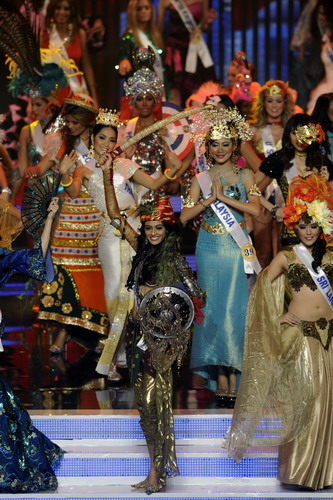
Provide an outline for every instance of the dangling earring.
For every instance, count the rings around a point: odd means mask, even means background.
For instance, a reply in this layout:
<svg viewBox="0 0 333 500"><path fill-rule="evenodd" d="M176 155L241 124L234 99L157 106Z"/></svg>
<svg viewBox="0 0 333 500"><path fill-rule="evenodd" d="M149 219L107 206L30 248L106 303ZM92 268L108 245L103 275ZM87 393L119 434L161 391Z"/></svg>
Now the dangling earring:
<svg viewBox="0 0 333 500"><path fill-rule="evenodd" d="M233 151L230 159L232 163L232 168L233 172L237 175L239 174L240 168L237 164L237 163L239 156L237 152L235 151Z"/></svg>
<svg viewBox="0 0 333 500"><path fill-rule="evenodd" d="M71 38L73 33L73 24L71 23L68 24L68 29L69 33L68 37Z"/></svg>
<svg viewBox="0 0 333 500"><path fill-rule="evenodd" d="M95 155L94 144L92 140L91 142L91 146L90 146L88 154L90 157L95 159Z"/></svg>

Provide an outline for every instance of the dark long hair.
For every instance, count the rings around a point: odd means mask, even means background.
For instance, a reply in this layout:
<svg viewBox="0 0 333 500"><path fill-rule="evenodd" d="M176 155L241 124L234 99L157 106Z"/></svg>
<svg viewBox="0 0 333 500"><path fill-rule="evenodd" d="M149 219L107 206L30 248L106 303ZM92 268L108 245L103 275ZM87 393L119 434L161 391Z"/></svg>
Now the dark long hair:
<svg viewBox="0 0 333 500"><path fill-rule="evenodd" d="M140 286L146 282L153 282L160 286L164 283L175 282L175 271L174 267L175 257L180 251L180 232L177 225L171 225L163 221L162 223L166 229L166 234L164 240L159 244L155 246L150 244L145 235L144 228L145 222L142 226L141 232L138 238L138 247L137 252L132 261L132 267L126 285L127 289L133 289L136 277L136 271L139 265L141 265L141 271L137 281Z"/></svg>
<svg viewBox="0 0 333 500"><path fill-rule="evenodd" d="M313 118L306 114L302 113L297 113L290 118L287 123L282 138L282 146L281 155L286 171L293 165L291 163L295 156L295 149L291 142L290 134L295 131L298 126L303 126L317 123ZM327 164L326 160L327 160L326 154L323 149L321 144L317 142L310 144L306 149L306 159L305 163L309 170L316 168L319 170L323 165Z"/></svg>

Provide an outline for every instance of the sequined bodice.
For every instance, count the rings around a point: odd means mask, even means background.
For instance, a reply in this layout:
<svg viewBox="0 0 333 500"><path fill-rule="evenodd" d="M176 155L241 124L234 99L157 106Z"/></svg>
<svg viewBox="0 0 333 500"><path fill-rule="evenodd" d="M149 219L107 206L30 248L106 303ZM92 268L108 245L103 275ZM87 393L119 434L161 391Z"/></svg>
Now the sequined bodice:
<svg viewBox="0 0 333 500"><path fill-rule="evenodd" d="M133 161L140 165L147 174L151 175L157 171L161 171L163 158L163 145L161 137L158 132L154 132L138 142L135 153L132 158Z"/></svg>
<svg viewBox="0 0 333 500"><path fill-rule="evenodd" d="M229 197L238 201L247 202L247 196L246 189L242 181L242 171L240 173L237 184L230 184L222 174L221 181L224 187L224 195ZM220 222L220 220L211 207L209 207L204 211L203 218L210 224L215 224L216 222ZM229 207L238 222L244 219L244 215L235 211L230 207Z"/></svg>
<svg viewBox="0 0 333 500"><path fill-rule="evenodd" d="M299 292L304 285L313 291L318 290L316 285L304 264L296 262L291 262L288 266L288 277L290 284L292 288L295 292ZM333 264L323 264L321 267L325 273L328 278L331 284L333 281Z"/></svg>

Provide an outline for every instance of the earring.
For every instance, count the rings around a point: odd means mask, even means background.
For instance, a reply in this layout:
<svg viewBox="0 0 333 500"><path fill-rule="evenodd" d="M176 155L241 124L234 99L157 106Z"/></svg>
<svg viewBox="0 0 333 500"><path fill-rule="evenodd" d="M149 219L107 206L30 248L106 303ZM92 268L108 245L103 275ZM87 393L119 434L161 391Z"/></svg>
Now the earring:
<svg viewBox="0 0 333 500"><path fill-rule="evenodd" d="M92 140L91 145L89 149L88 155L92 158L95 158L95 155L94 144Z"/></svg>

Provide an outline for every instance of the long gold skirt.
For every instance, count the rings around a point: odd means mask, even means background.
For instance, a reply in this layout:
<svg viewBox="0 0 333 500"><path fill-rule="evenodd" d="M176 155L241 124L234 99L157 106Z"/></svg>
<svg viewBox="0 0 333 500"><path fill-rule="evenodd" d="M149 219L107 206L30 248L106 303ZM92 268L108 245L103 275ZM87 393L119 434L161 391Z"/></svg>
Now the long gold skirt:
<svg viewBox="0 0 333 500"><path fill-rule="evenodd" d="M175 446L173 414L172 413L172 371L171 368L162 373L157 373L155 378L142 369L139 373L134 386L136 401L140 417L140 424L144 433L148 447L153 445L154 453L153 461L158 473L160 483L165 484L166 477L173 477L179 475L176 457Z"/></svg>
<svg viewBox="0 0 333 500"><path fill-rule="evenodd" d="M312 368L312 373L315 402L311 425L293 440L279 447L279 464L278 479L284 483L293 484L317 490L333 484L333 343L329 341L333 326L333 321L330 321L320 333L325 337L323 342L311 336L304 337L309 351Z"/></svg>

